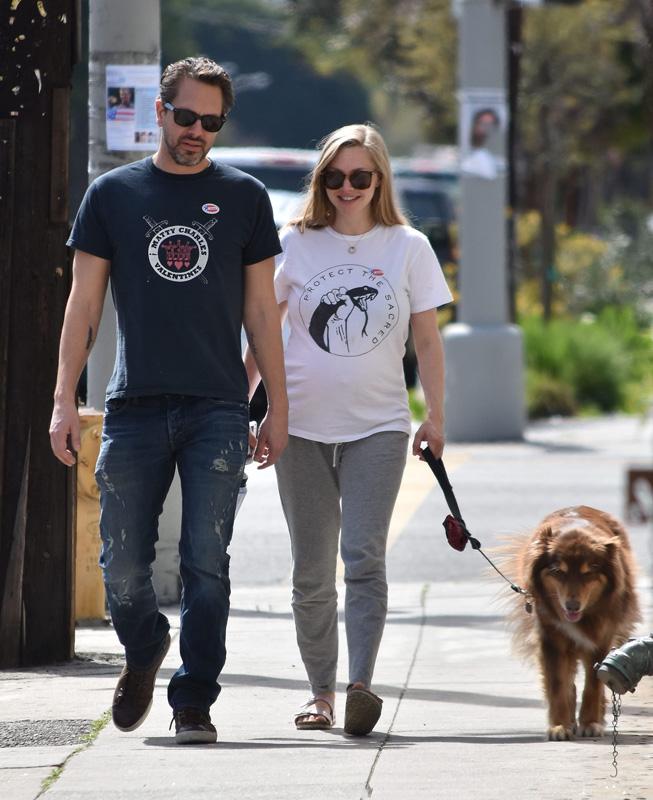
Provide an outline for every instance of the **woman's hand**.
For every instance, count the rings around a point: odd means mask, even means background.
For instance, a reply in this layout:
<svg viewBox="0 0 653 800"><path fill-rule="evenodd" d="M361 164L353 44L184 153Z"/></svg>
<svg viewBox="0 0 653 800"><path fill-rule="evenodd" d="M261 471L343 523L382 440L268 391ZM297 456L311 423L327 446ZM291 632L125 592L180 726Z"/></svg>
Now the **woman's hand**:
<svg viewBox="0 0 653 800"><path fill-rule="evenodd" d="M445 440L444 437L443 426L427 419L418 429L413 440L412 451L413 455L419 456L421 461L424 459L421 453L422 447L422 443L426 443L436 459L441 458L443 452Z"/></svg>

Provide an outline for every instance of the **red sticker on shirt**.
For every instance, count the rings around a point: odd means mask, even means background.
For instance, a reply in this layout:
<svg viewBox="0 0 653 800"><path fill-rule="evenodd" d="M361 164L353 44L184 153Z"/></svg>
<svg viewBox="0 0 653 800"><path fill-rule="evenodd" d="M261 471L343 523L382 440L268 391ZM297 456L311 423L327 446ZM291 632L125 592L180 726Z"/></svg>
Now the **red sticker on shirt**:
<svg viewBox="0 0 653 800"><path fill-rule="evenodd" d="M371 274L375 276L375 277L379 277L384 275L384 271L378 268L375 268L371 270Z"/></svg>
<svg viewBox="0 0 653 800"><path fill-rule="evenodd" d="M205 213L213 215L219 213L220 209L216 204L212 203L205 203L202 207L202 209Z"/></svg>

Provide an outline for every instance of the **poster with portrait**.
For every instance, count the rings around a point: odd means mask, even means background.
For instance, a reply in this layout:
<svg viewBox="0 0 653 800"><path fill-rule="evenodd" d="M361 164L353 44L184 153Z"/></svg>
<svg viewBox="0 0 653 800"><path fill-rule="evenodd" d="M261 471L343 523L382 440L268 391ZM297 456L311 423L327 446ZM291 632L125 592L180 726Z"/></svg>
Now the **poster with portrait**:
<svg viewBox="0 0 653 800"><path fill-rule="evenodd" d="M154 103L159 91L160 69L158 65L106 65L106 134L107 150L146 151L153 151L157 149L159 138L159 129L157 124Z"/></svg>
<svg viewBox="0 0 653 800"><path fill-rule="evenodd" d="M459 138L461 171L466 174L491 180L505 173L506 167L506 142L508 115L505 91L500 89L472 89L461 92L459 96L460 106L460 117Z"/></svg>

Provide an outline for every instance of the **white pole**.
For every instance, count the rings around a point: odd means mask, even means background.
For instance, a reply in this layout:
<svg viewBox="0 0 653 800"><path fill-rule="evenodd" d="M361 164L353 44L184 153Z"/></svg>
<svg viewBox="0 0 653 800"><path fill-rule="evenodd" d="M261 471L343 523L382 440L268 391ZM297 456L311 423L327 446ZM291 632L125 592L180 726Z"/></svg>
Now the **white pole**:
<svg viewBox="0 0 653 800"><path fill-rule="evenodd" d="M89 9L89 182L111 169L144 157L148 153L141 151L108 150L106 137L107 103L106 65L156 65L160 74L160 0L90 0ZM157 558L153 568L153 579L159 601L163 603L177 601L179 596L178 544L181 514L181 493L178 478L174 478L159 524L159 540L157 546ZM115 312L111 295L107 292L101 325L88 363L87 392L87 405L91 408L103 410L106 390L114 365L116 343ZM153 152L158 143L152 143Z"/></svg>
<svg viewBox="0 0 653 800"><path fill-rule="evenodd" d="M446 326L443 333L447 366L447 380L445 406L446 436L449 441L517 440L523 436L524 419L522 338L520 329L508 323L508 293L505 209L507 197L506 154L508 107L506 101L507 69L505 5L495 0L455 0L459 26L459 74L460 94L459 130L461 155L460 280L459 322Z"/></svg>
<svg viewBox="0 0 653 800"><path fill-rule="evenodd" d="M108 170L143 157L147 153L129 151L107 150L106 133L106 108L107 102L106 65L160 64L160 0L92 0L89 5L89 183ZM87 390L87 406L101 410L104 406L105 391L113 368L116 342L115 333L115 314L111 297L108 291L101 323L88 365Z"/></svg>

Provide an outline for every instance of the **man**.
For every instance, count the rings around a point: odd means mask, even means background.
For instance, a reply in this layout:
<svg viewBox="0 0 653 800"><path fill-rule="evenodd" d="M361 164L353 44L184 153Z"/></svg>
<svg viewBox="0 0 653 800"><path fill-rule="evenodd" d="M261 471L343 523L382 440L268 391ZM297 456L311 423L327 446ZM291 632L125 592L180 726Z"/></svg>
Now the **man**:
<svg viewBox="0 0 653 800"><path fill-rule="evenodd" d="M95 473L101 492L101 563L112 621L126 652L126 664L114 694L113 721L121 731L137 729L149 712L156 674L170 645L169 622L159 610L151 579L159 515L176 467L180 476L183 506L180 545L182 591L180 645L182 663L167 687L179 743L216 742L217 735L208 711L221 689L217 681L225 660L225 633L229 607L228 546L231 538L235 506L248 448L247 380L239 346L242 323L262 374L270 404L253 455L263 468L275 463L287 442L287 405L279 314L273 290L274 257L280 250L269 201L262 184L234 168L211 162L206 156L234 101L230 78L220 66L205 58L190 58L170 65L163 73L156 112L162 140L154 156L105 173L88 188L67 244L75 248L72 288L65 315L50 434L54 454L70 467L81 444L74 391L97 332L109 275L117 316L117 357L108 389L102 446Z"/></svg>
<svg viewBox="0 0 653 800"><path fill-rule="evenodd" d="M488 107L479 110L474 115L471 122L471 130L469 140L470 150L463 157L461 163L461 171L471 175L489 180L495 179L504 165L495 152L497 144L495 140L501 128L501 121L495 109Z"/></svg>

